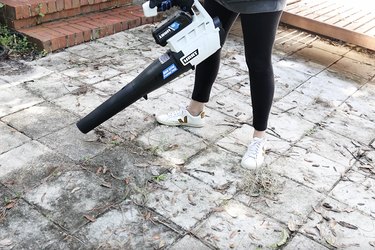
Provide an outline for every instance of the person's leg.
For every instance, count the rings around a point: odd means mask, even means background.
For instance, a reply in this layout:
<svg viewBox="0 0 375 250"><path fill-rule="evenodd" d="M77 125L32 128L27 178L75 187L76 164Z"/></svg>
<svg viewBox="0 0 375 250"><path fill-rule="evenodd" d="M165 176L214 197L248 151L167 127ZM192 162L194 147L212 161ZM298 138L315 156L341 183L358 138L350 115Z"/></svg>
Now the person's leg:
<svg viewBox="0 0 375 250"><path fill-rule="evenodd" d="M250 143L247 150L242 159L241 163L242 167L249 169L253 169L262 165L264 160L265 142L265 132L267 127L269 115L273 100L274 90L274 79L272 63L272 50L278 25L280 20L281 12L272 12L268 13L248 14L241 14L241 21L244 39L246 62L249 70L250 80L250 86L253 114L253 125L254 129L253 138Z"/></svg>
<svg viewBox="0 0 375 250"><path fill-rule="evenodd" d="M220 64L220 57L221 49L220 49L196 67L195 78L195 82L191 101L187 109L193 115L198 115L204 108L204 104L208 102L212 86L217 76ZM204 0L204 7L209 14L213 17L218 17L220 20L222 25L225 32L225 40L231 28L238 15L238 14L228 10L215 1L213 0ZM222 41L222 46L225 41L226 40Z"/></svg>
<svg viewBox="0 0 375 250"><path fill-rule="evenodd" d="M251 96L253 111L253 125L255 130L253 136L254 137L264 137L268 122L269 115L273 100L274 92L274 79L272 63L271 59L273 46L277 29L281 14L281 10L280 12L276 12L252 14L241 14L241 20L244 39L245 53L247 65L249 69Z"/></svg>

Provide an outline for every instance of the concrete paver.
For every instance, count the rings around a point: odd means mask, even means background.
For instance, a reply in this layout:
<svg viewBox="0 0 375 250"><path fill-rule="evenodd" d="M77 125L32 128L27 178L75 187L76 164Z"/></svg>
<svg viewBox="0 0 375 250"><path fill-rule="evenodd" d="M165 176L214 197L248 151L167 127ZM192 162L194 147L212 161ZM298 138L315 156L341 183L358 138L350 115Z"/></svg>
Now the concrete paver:
<svg viewBox="0 0 375 250"><path fill-rule="evenodd" d="M155 25L146 25L64 50L31 62L1 61L0 86L0 249L182 249L374 249L375 197L374 185L375 175L375 62L373 52L358 52L355 48L330 42L314 35L280 26L276 40L273 59L276 84L275 97L267 133L268 141L266 167L257 172L240 169L240 161L252 133L249 81L243 50L240 25L236 23L223 49L221 69L206 109L207 123L204 128L182 128L157 125L154 116L162 111L168 112L189 101L193 86L194 72L189 72L150 94L148 100L141 99L88 134L80 133L74 123L91 111L133 79L150 63L167 49L155 45L150 32ZM255 189L247 189L252 182Z"/></svg>

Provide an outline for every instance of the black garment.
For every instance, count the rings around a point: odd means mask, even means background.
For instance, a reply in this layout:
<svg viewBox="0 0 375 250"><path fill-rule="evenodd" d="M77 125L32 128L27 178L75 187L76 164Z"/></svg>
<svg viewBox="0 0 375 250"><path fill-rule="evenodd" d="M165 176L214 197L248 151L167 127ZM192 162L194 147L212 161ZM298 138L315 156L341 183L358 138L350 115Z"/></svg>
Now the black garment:
<svg viewBox="0 0 375 250"><path fill-rule="evenodd" d="M256 130L263 131L267 128L268 119L273 100L274 90L274 78L271 58L274 41L281 14L281 10L276 12L271 12L251 14L240 14L244 41L246 61L249 70L251 97L253 109L253 125ZM196 67L195 83L192 98L193 100L201 102L208 102L212 86L216 78L220 64L220 49ZM229 10L213 0L204 0L204 6L208 13L213 17L217 16L220 19L227 36L229 30L239 14Z"/></svg>
<svg viewBox="0 0 375 250"><path fill-rule="evenodd" d="M214 0L216 1L229 10L240 13L249 14L257 13L270 12L281 11L286 5L287 0Z"/></svg>

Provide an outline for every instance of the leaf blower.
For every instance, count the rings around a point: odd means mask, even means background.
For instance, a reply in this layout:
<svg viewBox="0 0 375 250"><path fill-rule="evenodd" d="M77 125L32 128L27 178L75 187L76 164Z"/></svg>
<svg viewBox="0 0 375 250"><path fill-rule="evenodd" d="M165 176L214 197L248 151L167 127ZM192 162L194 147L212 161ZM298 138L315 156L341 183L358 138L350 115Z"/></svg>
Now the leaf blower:
<svg viewBox="0 0 375 250"><path fill-rule="evenodd" d="M221 24L217 17L212 19L198 0L150 0L142 5L145 17L156 16L158 11L164 10L176 5L181 9L172 16L160 24L152 33L156 43L162 46L168 46L169 50L154 61L133 80L86 116L77 122L78 129L83 133L87 133L127 107L143 97L147 100L147 94L155 90L196 66L218 50L221 46ZM181 1L191 1L190 6L182 5L177 4Z"/></svg>

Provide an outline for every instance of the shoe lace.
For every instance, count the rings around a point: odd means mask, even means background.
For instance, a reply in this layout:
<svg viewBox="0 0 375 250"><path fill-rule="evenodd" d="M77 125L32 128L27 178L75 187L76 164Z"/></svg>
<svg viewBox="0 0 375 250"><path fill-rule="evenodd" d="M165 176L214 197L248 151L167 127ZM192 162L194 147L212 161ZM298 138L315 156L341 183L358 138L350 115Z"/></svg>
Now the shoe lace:
<svg viewBox="0 0 375 250"><path fill-rule="evenodd" d="M262 144L262 140L260 139L258 140L254 140L249 144L248 149L246 153L246 158L254 158L254 160L257 156L260 149L261 151Z"/></svg>
<svg viewBox="0 0 375 250"><path fill-rule="evenodd" d="M179 109L171 112L169 113L168 114L169 117L173 117L178 116L184 115L183 114L186 109L187 108L183 105L185 104L179 104Z"/></svg>

